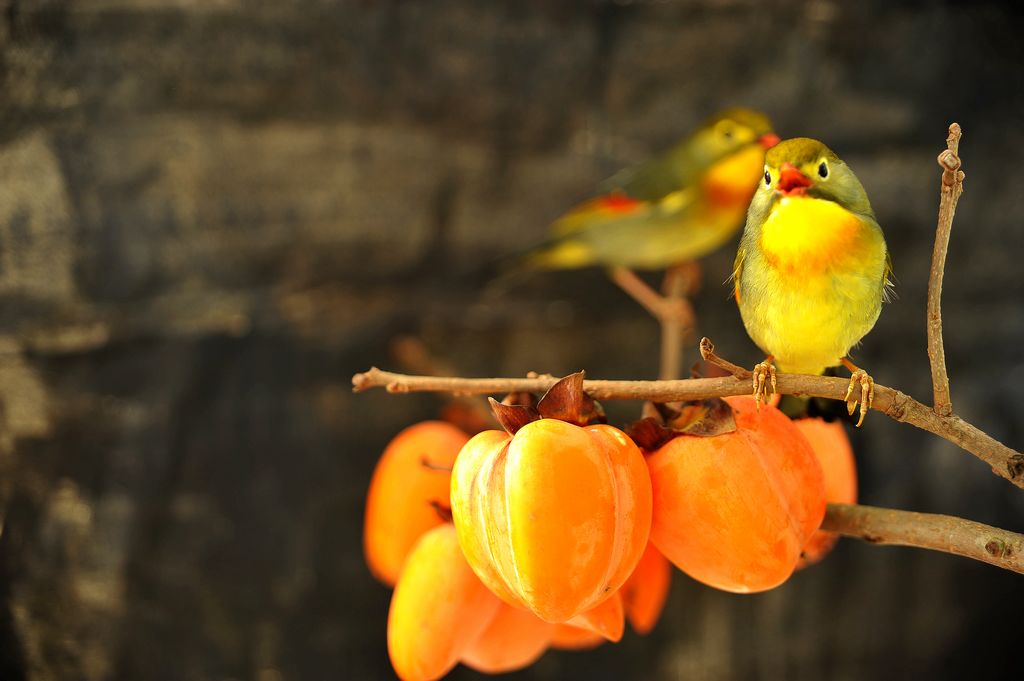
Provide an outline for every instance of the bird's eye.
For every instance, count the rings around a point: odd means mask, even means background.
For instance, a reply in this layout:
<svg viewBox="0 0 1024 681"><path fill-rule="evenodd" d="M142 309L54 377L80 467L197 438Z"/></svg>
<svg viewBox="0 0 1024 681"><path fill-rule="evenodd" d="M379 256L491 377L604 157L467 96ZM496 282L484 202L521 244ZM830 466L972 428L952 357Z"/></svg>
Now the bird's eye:
<svg viewBox="0 0 1024 681"><path fill-rule="evenodd" d="M821 161L818 167L818 173L821 178L827 178L829 172L827 164L825 161Z"/></svg>
<svg viewBox="0 0 1024 681"><path fill-rule="evenodd" d="M734 132L731 127L726 127L721 130L721 134L724 139L729 140L733 138Z"/></svg>
<svg viewBox="0 0 1024 681"><path fill-rule="evenodd" d="M764 175L764 181L766 186L770 186L771 180L771 176L770 171L766 168Z"/></svg>

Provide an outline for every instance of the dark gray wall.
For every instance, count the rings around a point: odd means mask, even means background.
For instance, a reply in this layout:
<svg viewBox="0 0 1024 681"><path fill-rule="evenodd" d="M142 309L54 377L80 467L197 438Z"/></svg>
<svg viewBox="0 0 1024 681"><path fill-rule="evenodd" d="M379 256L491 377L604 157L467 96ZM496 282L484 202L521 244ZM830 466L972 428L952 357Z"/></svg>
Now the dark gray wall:
<svg viewBox="0 0 1024 681"><path fill-rule="evenodd" d="M1024 258L1024 61L1019 10L969 2L519 2L243 2L239 0L98 0L76 3L0 0L0 390L5 425L0 460L4 521L0 544L0 679L389 679L384 633L388 592L370 579L360 555L362 500L376 455L399 428L437 413L436 398L349 393L349 375L372 364L388 366L390 339L413 332L466 375L506 375L585 368L597 377L650 377L656 373L657 326L597 272L539 275L497 296L481 297L488 261L543 236L547 223L613 170L659 149L719 107L743 103L769 111L782 134L820 136L853 165L869 192L894 254L899 293L856 355L879 381L928 398L923 302L937 203L937 155L950 120L962 123L966 187L952 237L944 307L954 403L964 416L1009 444L1024 445L1024 317L1021 263ZM677 573L668 610L656 633L586 654L549 654L520 678L670 679L983 678L1017 669L1024 580L985 566L937 554L843 542L826 562L769 594L742 597L707 590ZM955 514L1021 530L1024 495L952 445L874 414L856 438L864 502ZM733 247L709 259L697 306L701 327L731 359L751 364L757 358L725 289ZM634 417L636 404L609 405L619 422Z"/></svg>

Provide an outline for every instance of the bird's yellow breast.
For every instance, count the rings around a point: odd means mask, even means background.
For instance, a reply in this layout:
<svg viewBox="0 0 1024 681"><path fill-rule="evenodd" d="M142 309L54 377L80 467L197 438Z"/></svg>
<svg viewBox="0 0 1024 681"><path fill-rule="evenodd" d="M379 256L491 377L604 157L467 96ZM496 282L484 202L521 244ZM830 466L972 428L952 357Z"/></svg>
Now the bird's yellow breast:
<svg viewBox="0 0 1024 681"><path fill-rule="evenodd" d="M879 230L833 202L807 197L785 197L778 202L763 224L756 250L760 253L750 258L741 275L744 288L740 308L746 328L757 344L767 353L774 355L780 369L802 373L820 373L825 367L833 366L870 330L878 316L883 293L886 257L885 243Z"/></svg>
<svg viewBox="0 0 1024 681"><path fill-rule="evenodd" d="M704 194L712 204L725 205L739 205L744 213L756 189L763 169L765 152L759 144L751 144L712 165L701 180L701 187Z"/></svg>
<svg viewBox="0 0 1024 681"><path fill-rule="evenodd" d="M856 216L832 201L807 197L783 197L774 207L765 221L761 231L760 244L769 263L782 270L798 269L804 272L819 271L840 261L855 258L859 255L864 229L862 221Z"/></svg>

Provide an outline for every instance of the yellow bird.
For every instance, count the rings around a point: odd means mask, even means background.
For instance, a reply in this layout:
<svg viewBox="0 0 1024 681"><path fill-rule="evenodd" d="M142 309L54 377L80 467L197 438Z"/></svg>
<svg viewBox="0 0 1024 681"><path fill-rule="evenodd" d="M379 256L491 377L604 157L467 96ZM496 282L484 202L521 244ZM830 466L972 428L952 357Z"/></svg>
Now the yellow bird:
<svg viewBox="0 0 1024 681"><path fill-rule="evenodd" d="M552 225L552 237L525 255L525 266L543 269L566 269L597 265L647 269L659 269L705 256L725 243L741 225L763 167L765 149L779 142L766 115L747 109L731 109L715 116L659 158L615 175L601 187L602 194L575 207Z"/></svg>
<svg viewBox="0 0 1024 681"><path fill-rule="evenodd" d="M750 206L734 269L735 294L747 333L768 357L754 368L754 398L760 401L775 391L775 363L781 371L816 375L841 363L853 373L845 399L851 416L860 402L859 427L873 401L873 379L849 361L847 354L872 328L889 293L891 265L884 237L863 187L851 169L824 144L814 139L796 138L781 142L767 153L762 180Z"/></svg>

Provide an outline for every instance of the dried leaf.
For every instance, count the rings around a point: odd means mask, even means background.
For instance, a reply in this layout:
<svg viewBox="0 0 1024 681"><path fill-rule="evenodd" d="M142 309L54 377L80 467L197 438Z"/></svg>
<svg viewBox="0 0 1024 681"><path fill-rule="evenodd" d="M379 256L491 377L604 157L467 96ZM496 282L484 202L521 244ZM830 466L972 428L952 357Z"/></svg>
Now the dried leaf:
<svg viewBox="0 0 1024 681"><path fill-rule="evenodd" d="M581 425L588 425L598 423L607 423L607 417L602 405L584 392L583 401L583 409L581 414L582 420Z"/></svg>
<svg viewBox="0 0 1024 681"><path fill-rule="evenodd" d="M607 421L605 413L600 404L583 391L584 372L580 371L562 378L550 388L537 405L537 409L542 417L556 419L583 426L595 423L603 423Z"/></svg>
<svg viewBox="0 0 1024 681"><path fill-rule="evenodd" d="M536 407L538 403L538 399L533 393L527 392L513 392L507 394L501 402L506 405L515 406L519 406Z"/></svg>
<svg viewBox="0 0 1024 681"><path fill-rule="evenodd" d="M545 394L537 405L537 409L542 417L556 419L578 424L583 407L583 389L584 371L566 376L555 383Z"/></svg>
<svg viewBox="0 0 1024 681"><path fill-rule="evenodd" d="M691 402L655 403L646 403L643 418L627 427L626 432L640 447L646 450L656 449L675 437L682 435L689 435L699 437L711 437L736 431L736 424L732 408L724 400L717 398L711 398L704 400Z"/></svg>
<svg viewBox="0 0 1024 681"><path fill-rule="evenodd" d="M667 427L657 417L649 416L627 425L626 433L642 450L653 451L680 434Z"/></svg>
<svg viewBox="0 0 1024 681"><path fill-rule="evenodd" d="M492 398L488 398L492 410L498 422L509 434L513 435L520 429L527 424L538 419L539 415L537 411L534 407L521 405L506 405Z"/></svg>
<svg viewBox="0 0 1024 681"><path fill-rule="evenodd" d="M736 421L728 402L719 397L711 397L697 402L686 402L678 417L666 424L672 429L685 434L700 437L712 437L736 431Z"/></svg>
<svg viewBox="0 0 1024 681"><path fill-rule="evenodd" d="M641 419L646 418L653 418L658 419L659 423L663 422L663 418L659 410L659 405L651 401L645 401L642 406L641 413Z"/></svg>

